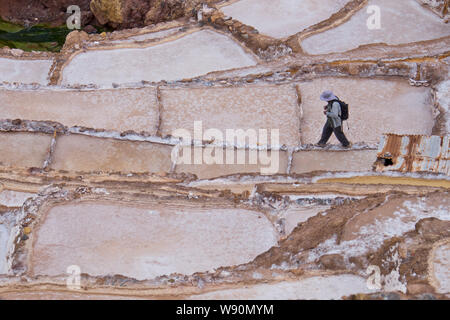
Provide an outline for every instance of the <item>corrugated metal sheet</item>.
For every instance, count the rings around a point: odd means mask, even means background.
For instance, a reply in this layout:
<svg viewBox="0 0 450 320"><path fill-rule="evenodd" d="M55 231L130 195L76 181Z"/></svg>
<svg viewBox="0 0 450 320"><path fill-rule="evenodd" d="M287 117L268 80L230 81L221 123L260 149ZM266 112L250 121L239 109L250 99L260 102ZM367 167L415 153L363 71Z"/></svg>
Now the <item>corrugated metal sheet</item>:
<svg viewBox="0 0 450 320"><path fill-rule="evenodd" d="M405 135L387 134L382 136L378 152L378 158L374 168L378 171L422 172L442 173L448 175L450 174L450 153L449 148L450 140L450 136L433 136Z"/></svg>

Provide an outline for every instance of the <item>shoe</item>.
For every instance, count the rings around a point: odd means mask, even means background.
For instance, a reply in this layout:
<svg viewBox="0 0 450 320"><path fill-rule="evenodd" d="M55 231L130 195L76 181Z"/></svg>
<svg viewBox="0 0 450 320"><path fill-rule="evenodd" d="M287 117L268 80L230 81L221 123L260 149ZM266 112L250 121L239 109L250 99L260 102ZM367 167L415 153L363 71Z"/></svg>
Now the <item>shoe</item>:
<svg viewBox="0 0 450 320"><path fill-rule="evenodd" d="M322 148L324 148L326 145L326 143L320 143L320 142L315 145Z"/></svg>
<svg viewBox="0 0 450 320"><path fill-rule="evenodd" d="M353 144L351 143L350 143L346 146L343 145L342 147L346 149L350 149L351 148Z"/></svg>

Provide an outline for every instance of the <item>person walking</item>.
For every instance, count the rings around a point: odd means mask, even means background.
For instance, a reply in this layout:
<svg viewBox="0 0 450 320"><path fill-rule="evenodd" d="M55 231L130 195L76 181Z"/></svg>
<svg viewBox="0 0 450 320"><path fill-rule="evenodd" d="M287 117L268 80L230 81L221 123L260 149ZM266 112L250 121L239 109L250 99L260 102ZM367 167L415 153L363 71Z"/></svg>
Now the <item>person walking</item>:
<svg viewBox="0 0 450 320"><path fill-rule="evenodd" d="M322 135L320 141L316 144L321 147L325 147L327 143L333 132L344 148L349 148L351 144L347 139L342 129L342 113L341 102L338 97L335 96L332 91L327 90L322 93L319 99L328 103L324 108L324 113L327 118L327 120L323 128Z"/></svg>

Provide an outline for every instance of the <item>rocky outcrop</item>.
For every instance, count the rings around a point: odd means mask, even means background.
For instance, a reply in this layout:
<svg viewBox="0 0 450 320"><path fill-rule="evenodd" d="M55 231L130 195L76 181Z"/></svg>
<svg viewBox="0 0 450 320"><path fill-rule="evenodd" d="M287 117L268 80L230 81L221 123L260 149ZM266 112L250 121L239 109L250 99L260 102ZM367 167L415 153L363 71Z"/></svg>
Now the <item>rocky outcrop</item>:
<svg viewBox="0 0 450 320"><path fill-rule="evenodd" d="M216 2L218 0L128 0L92 0L90 7L97 20L103 25L107 24L112 27L121 29L125 28L140 27L145 25L149 25L172 20L184 17L190 17L195 15L196 10L204 4L208 4Z"/></svg>
<svg viewBox="0 0 450 320"><path fill-rule="evenodd" d="M26 25L33 25L39 23L49 23L53 25L60 25L64 23L68 17L67 8L71 5L76 5L80 7L82 16L81 21L82 25L86 25L90 23L95 19L89 7L91 0L15 0L13 1L0 1L0 17L5 20L15 23Z"/></svg>
<svg viewBox="0 0 450 320"><path fill-rule="evenodd" d="M74 47L76 49L80 49L82 42L88 40L88 36L87 32L74 30L67 35L65 43L63 49Z"/></svg>
<svg viewBox="0 0 450 320"><path fill-rule="evenodd" d="M152 4L152 1L144 0L92 0L90 6L91 10L101 25L108 24L113 27L134 27L141 26L147 12L150 8Z"/></svg>
<svg viewBox="0 0 450 320"><path fill-rule="evenodd" d="M69 15L66 9L71 5L77 5L80 7L82 16L81 21L82 26L97 25L108 25L109 27L121 29L137 27L154 24L161 22L173 20L178 18L195 16L197 10L204 4L209 4L217 2L219 0L103 0L19 0L15 1L4 1L0 2L0 17L5 20L19 24L30 25L41 23L50 23L54 25L60 25L64 24ZM33 8L31 11L24 8Z"/></svg>

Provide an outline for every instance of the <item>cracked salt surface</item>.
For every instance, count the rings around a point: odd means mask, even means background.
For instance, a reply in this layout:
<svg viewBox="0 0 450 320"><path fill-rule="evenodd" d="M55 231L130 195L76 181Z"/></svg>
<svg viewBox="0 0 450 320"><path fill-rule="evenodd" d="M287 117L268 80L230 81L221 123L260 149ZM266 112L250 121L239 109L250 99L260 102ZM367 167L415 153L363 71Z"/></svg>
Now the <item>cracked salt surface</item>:
<svg viewBox="0 0 450 320"><path fill-rule="evenodd" d="M353 275L336 275L332 276L324 276L312 277L296 281L282 282L271 284L262 284L252 285L241 288L215 291L191 297L192 299L221 300L301 300L314 300L341 299L342 297L360 293L373 293L373 290L369 290L366 283L366 279Z"/></svg>
<svg viewBox="0 0 450 320"><path fill-rule="evenodd" d="M49 60L20 60L16 59L0 58L0 82L16 82L28 84L37 83L45 86L48 82L48 74L53 61Z"/></svg>
<svg viewBox="0 0 450 320"><path fill-rule="evenodd" d="M242 0L221 8L225 15L229 16L255 28L261 33L277 38L282 38L299 32L306 28L329 18L332 14L337 12L346 4L347 0L323 0L319 1L313 0Z"/></svg>
<svg viewBox="0 0 450 320"><path fill-rule="evenodd" d="M370 0L368 5L355 14L350 20L337 27L312 36L302 41L301 46L308 54L323 54L337 52L344 52L366 44L381 43L386 43L392 45L408 43L436 39L450 35L450 28L438 17L433 13L426 9L422 8L420 4L416 1L406 0ZM370 30L367 26L367 21L370 16L367 12L367 8L372 5L380 7L381 29Z"/></svg>
<svg viewBox="0 0 450 320"><path fill-rule="evenodd" d="M441 199L438 206L427 202L426 198L419 198L416 200L407 200L394 212L386 217L377 218L370 223L360 226L358 230L354 231L346 237L351 240L341 241L338 245L336 235L317 246L309 252L308 262L312 262L324 255L333 254L341 254L348 261L349 257L363 255L368 252L376 250L380 248L385 240L405 234L405 233L415 229L415 224L422 219L433 217L443 220L450 220L450 214L448 200L445 198ZM385 205L381 205L378 209L370 210L368 209L360 215L368 214L373 215L376 210L381 211Z"/></svg>
<svg viewBox="0 0 450 320"><path fill-rule="evenodd" d="M102 86L112 86L112 83L125 83L138 82L143 80L157 82L164 80L168 81L194 77L206 74L210 72L256 65L256 59L251 55L246 53L242 47L226 36L210 30L201 30L172 41L144 48L125 48L109 50L92 50L77 55L62 71L62 84L96 84Z"/></svg>

